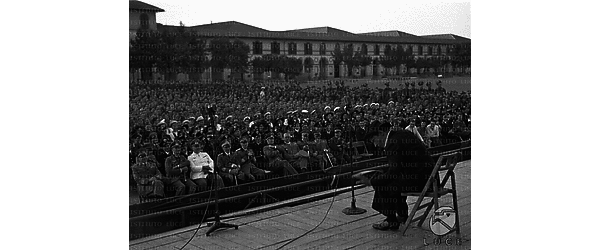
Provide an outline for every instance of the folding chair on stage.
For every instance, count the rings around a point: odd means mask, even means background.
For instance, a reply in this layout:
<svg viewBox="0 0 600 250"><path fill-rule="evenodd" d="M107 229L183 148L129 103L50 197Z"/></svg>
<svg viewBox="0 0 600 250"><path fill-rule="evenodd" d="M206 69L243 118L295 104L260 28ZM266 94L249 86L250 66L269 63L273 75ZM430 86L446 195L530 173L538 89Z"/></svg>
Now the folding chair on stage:
<svg viewBox="0 0 600 250"><path fill-rule="evenodd" d="M423 190L419 193L402 193L402 196L418 196L417 202L414 205L405 224L402 226L401 231L402 235L404 235L411 223L418 221L418 225L420 228L426 219L432 207L435 207L434 211L439 209L438 198L447 194L452 194L453 206L455 213L455 227L451 229L448 233L456 232L457 236L460 237L460 230L459 215L457 197L457 193L454 169L461 155L460 151L453 153L440 156ZM425 208L425 212L421 216L415 217L417 211L421 210ZM430 202L422 203L425 197L431 198ZM446 188L447 181L450 180L450 188ZM443 177L441 183L438 181Z"/></svg>

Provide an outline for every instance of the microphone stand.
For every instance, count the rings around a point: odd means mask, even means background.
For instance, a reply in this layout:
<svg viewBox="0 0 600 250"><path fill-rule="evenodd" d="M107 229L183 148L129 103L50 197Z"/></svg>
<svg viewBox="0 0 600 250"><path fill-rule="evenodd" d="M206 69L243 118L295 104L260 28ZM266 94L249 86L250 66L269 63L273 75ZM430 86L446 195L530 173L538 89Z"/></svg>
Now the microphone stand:
<svg viewBox="0 0 600 250"><path fill-rule="evenodd" d="M231 224L229 223L225 223L220 221L220 213L218 205L219 205L219 200L218 191L220 190L214 189L215 194L215 222L211 224L212 223L207 224L211 226L206 233L206 236L208 236L213 232L218 229L223 228L233 228L238 229L238 225ZM214 182L216 181L216 177L213 177L213 188L214 188ZM216 172L212 174L217 174Z"/></svg>
<svg viewBox="0 0 600 250"><path fill-rule="evenodd" d="M354 169L353 162L354 160L352 156L353 156L352 144L350 144L350 172L351 170L350 175L352 180L352 184L351 189L352 197L351 206L349 207L344 208L342 212L347 215L355 215L359 214L366 213L366 209L364 209L356 207L355 191L354 184L355 186L355 181L352 177L354 174Z"/></svg>

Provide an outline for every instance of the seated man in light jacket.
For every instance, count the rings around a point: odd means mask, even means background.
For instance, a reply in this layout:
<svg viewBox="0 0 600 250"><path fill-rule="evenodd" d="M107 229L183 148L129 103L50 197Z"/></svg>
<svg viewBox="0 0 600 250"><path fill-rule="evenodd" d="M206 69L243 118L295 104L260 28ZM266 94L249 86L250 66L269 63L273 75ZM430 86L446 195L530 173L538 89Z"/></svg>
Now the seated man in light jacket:
<svg viewBox="0 0 600 250"><path fill-rule="evenodd" d="M206 152L202 152L205 145L203 141L196 140L192 144L193 153L187 157L190 162L190 166L191 170L190 175L190 179L199 187L199 191L204 191L212 188L216 189L220 188L224 186L223 181L219 175L215 173L214 166L214 162L211 158Z"/></svg>

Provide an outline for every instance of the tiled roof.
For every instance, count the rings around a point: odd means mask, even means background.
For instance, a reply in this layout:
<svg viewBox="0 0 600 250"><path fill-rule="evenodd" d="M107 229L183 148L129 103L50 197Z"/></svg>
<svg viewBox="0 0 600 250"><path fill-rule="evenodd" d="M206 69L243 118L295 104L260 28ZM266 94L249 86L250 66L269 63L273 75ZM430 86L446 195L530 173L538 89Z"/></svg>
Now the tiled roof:
<svg viewBox="0 0 600 250"><path fill-rule="evenodd" d="M139 1L129 1L129 9L132 10L139 10L157 12L164 12L164 10L155 6Z"/></svg>
<svg viewBox="0 0 600 250"><path fill-rule="evenodd" d="M345 31L329 27L322 27L292 30L286 31L271 31L234 21L225 22L186 27L188 31L198 32L199 35L209 36L223 36L245 38L257 38L279 40L295 40L328 41L378 43L402 43L425 44L440 44L457 43L457 40L445 39L431 39L427 37L413 35L398 31L391 31L391 33L396 32L396 35L386 36L373 35L373 33L390 33L390 31L382 32L373 32L368 35L362 34L355 34ZM158 30L173 30L180 26L173 26L158 24Z"/></svg>
<svg viewBox="0 0 600 250"><path fill-rule="evenodd" d="M189 27L190 29L199 31L202 30L221 30L231 32L268 32L268 30L263 29L253 26L238 22L234 21L228 21L226 22L215 23L193 26Z"/></svg>
<svg viewBox="0 0 600 250"><path fill-rule="evenodd" d="M325 26L327 27L320 27L310 28L291 30L286 31L289 32L298 32L317 33L321 34L340 35L347 35L351 36L355 34L342 30L329 27Z"/></svg>
<svg viewBox="0 0 600 250"><path fill-rule="evenodd" d="M421 36L421 37L429 39L437 39L454 40L458 42L470 42L471 40L471 39L456 35L452 34L436 34L434 35L427 35Z"/></svg>
<svg viewBox="0 0 600 250"><path fill-rule="evenodd" d="M384 36L403 37L416 37L416 35L411 34L403 32L397 30L394 30L390 31L383 31L373 32L363 33L359 33L360 35L379 36Z"/></svg>

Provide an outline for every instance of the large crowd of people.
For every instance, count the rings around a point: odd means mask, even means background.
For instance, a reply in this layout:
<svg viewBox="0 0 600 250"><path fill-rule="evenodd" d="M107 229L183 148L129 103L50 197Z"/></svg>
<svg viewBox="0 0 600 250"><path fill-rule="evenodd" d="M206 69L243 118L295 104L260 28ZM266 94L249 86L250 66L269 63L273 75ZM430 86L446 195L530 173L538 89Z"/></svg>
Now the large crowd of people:
<svg viewBox="0 0 600 250"><path fill-rule="evenodd" d="M371 140L379 127L386 124L396 128L409 130L419 137L426 147L433 147L453 141L467 140L470 136L470 92L445 91L440 81L434 89L429 83L427 89L407 88L371 88L366 85L355 87L346 86L343 81L331 81L323 85L306 87L293 82L267 83L256 82L180 83L162 83L130 82L130 166L141 196L164 197L164 188L171 186L177 195L202 191L208 188L232 185L264 178L270 175L288 175L348 162L352 153L350 142L361 141L365 143L367 150L377 151Z"/></svg>

